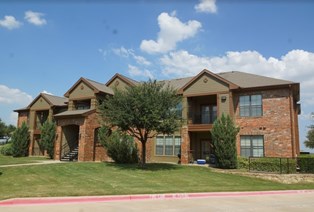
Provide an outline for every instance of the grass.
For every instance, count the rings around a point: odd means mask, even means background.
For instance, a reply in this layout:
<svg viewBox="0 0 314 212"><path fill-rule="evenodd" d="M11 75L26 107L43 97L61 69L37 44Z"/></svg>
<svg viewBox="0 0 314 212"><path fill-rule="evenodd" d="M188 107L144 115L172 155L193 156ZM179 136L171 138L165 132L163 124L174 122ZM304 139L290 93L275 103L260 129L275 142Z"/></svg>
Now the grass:
<svg viewBox="0 0 314 212"><path fill-rule="evenodd" d="M3 165L21 164L32 163L37 163L41 161L42 160L47 160L47 158L45 157L17 157L17 158L10 156L4 156L0 154L0 166Z"/></svg>
<svg viewBox="0 0 314 212"><path fill-rule="evenodd" d="M249 191L272 190L297 189L314 189L314 184L293 184L287 185L265 180L230 174L212 172L210 169L204 167L190 166L183 166L172 164L148 164L146 169L140 169L135 165L120 165L109 163L93 163L71 163L51 164L36 166L26 166L0 168L0 199L20 197L70 196L101 195L136 194L159 193L211 192L218 191Z"/></svg>

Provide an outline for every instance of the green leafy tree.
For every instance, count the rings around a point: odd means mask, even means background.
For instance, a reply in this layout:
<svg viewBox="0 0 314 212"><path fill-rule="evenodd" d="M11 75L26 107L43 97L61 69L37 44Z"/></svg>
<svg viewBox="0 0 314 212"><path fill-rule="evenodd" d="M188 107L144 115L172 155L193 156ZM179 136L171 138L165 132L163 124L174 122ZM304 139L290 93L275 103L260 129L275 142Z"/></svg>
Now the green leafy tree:
<svg viewBox="0 0 314 212"><path fill-rule="evenodd" d="M8 136L10 137L13 132L16 128L15 126L11 125L6 125L1 119L0 117L0 137L4 136Z"/></svg>
<svg viewBox="0 0 314 212"><path fill-rule="evenodd" d="M115 90L115 94L109 98L106 99L100 107L104 122L109 124L112 127L117 127L122 131L136 138L140 141L142 146L141 159L142 166L145 166L146 160L146 144L149 138L154 138L158 133L169 134L175 133L181 123L180 118L175 108L181 101L181 97L179 97L174 89L161 83L149 80L148 82L144 82L132 87L129 87L124 90Z"/></svg>
<svg viewBox="0 0 314 212"><path fill-rule="evenodd" d="M29 131L29 129L26 123L24 122L23 122L21 127L16 129L13 134L12 137L12 155L15 157L24 157L28 155L28 150L30 138Z"/></svg>
<svg viewBox="0 0 314 212"><path fill-rule="evenodd" d="M108 155L117 163L137 163L138 161L138 151L136 143L134 141L133 137L130 136L125 133L118 130L111 132L110 128L105 126L104 126L100 128L98 136L99 136L99 139L107 151Z"/></svg>
<svg viewBox="0 0 314 212"><path fill-rule="evenodd" d="M219 168L237 168L237 163L236 140L236 136L239 131L239 128L235 126L235 125L232 119L229 115L225 116L223 113L222 116L214 122L213 128L211 132L213 142L214 152L214 153L216 157L216 162Z"/></svg>
<svg viewBox="0 0 314 212"><path fill-rule="evenodd" d="M54 146L56 130L56 124L53 122L47 120L42 126L41 129L41 142L45 150L47 150L47 152L50 158L52 159L54 155Z"/></svg>
<svg viewBox="0 0 314 212"><path fill-rule="evenodd" d="M306 139L307 139L304 143L307 148L309 148L313 149L314 147L314 125L312 125L308 128L310 128L308 132L307 133Z"/></svg>

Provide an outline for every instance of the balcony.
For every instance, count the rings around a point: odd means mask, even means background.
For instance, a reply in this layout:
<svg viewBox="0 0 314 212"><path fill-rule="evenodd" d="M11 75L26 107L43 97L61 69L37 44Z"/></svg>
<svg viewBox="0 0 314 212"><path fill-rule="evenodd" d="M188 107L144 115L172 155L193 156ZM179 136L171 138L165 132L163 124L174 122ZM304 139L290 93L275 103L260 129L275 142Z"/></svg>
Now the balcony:
<svg viewBox="0 0 314 212"><path fill-rule="evenodd" d="M217 111L212 111L208 113L190 113L189 116L188 127L189 131L208 131L212 129L214 121L216 120L217 116Z"/></svg>

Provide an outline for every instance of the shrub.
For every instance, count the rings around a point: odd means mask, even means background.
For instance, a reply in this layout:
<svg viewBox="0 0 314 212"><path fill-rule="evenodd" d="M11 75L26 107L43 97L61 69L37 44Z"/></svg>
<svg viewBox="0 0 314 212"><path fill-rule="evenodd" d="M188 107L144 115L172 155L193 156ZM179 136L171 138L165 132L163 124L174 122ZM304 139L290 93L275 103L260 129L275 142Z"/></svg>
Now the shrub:
<svg viewBox="0 0 314 212"><path fill-rule="evenodd" d="M113 132L111 132L108 128L104 127L102 127L99 131L99 138L101 142L107 151L108 155L109 156L117 163L137 163L138 161L138 151L136 143L134 141L133 137L130 136L118 130Z"/></svg>
<svg viewBox="0 0 314 212"><path fill-rule="evenodd" d="M297 158L297 162L299 169L301 173L314 173L314 160L313 156L302 156Z"/></svg>
<svg viewBox="0 0 314 212"><path fill-rule="evenodd" d="M216 120L214 123L213 128L211 133L213 142L213 147L214 153L216 157L216 162L219 168L237 168L237 163L236 140L236 136L240 129L236 127L232 119L229 115L225 116L226 115L222 114L221 118Z"/></svg>
<svg viewBox="0 0 314 212"><path fill-rule="evenodd" d="M13 134L12 137L12 153L13 157L24 157L28 155L28 150L30 138L29 140L29 129L25 122L24 121L21 127L16 129Z"/></svg>
<svg viewBox="0 0 314 212"><path fill-rule="evenodd" d="M56 129L56 126L54 122L46 121L41 128L41 142L45 150L47 150L47 152L50 158L52 159L54 155L54 145Z"/></svg>
<svg viewBox="0 0 314 212"><path fill-rule="evenodd" d="M0 154L7 156L12 156L12 143L8 143L0 147Z"/></svg>
<svg viewBox="0 0 314 212"><path fill-rule="evenodd" d="M250 158L249 165L249 170L252 171L270 172L281 173L296 173L296 161L295 159L287 158Z"/></svg>
<svg viewBox="0 0 314 212"><path fill-rule="evenodd" d="M238 157L237 160L238 165L238 169L244 169L248 170L249 168L249 159L244 157Z"/></svg>

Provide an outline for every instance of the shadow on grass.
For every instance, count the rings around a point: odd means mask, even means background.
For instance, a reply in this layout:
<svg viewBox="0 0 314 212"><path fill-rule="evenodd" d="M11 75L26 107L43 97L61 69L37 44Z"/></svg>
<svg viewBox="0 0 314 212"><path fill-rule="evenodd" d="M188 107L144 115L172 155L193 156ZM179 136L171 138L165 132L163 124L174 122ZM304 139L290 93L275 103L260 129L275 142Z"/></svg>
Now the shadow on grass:
<svg viewBox="0 0 314 212"><path fill-rule="evenodd" d="M141 165L137 164L119 164L111 162L105 162L106 166L126 170L137 170L150 171L154 171L173 170L177 170L182 168L182 166L176 164L160 163L148 163L144 166L146 167L141 167Z"/></svg>

